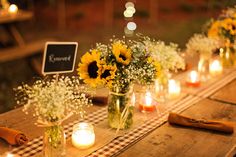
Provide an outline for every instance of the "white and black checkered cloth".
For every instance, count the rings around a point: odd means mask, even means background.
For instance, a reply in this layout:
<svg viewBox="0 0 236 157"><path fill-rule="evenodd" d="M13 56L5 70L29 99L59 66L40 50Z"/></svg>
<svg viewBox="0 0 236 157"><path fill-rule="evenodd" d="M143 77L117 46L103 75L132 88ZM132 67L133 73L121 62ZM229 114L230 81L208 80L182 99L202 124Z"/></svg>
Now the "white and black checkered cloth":
<svg viewBox="0 0 236 157"><path fill-rule="evenodd" d="M88 155L90 157L110 156L114 156L120 153L130 146L134 143L141 139L149 133L157 128L167 121L168 115L170 111L179 113L185 110L199 101L209 96L236 78L236 71L234 71L224 76L222 79L218 80L213 84L209 85L209 87L204 89L196 94L195 96L189 95L172 105L165 111L158 116L145 122L145 123L124 135L116 138L109 143L103 147L95 151ZM43 147L42 136L36 138L29 142L26 146L22 146L18 148L13 149L12 152L13 154L17 154L23 157L30 157L36 154L41 152ZM106 109L107 108L103 108L99 110L88 115L85 121L95 124L97 124L107 118ZM72 133L73 125L80 121L74 121L65 126L65 131L68 137L70 137Z"/></svg>

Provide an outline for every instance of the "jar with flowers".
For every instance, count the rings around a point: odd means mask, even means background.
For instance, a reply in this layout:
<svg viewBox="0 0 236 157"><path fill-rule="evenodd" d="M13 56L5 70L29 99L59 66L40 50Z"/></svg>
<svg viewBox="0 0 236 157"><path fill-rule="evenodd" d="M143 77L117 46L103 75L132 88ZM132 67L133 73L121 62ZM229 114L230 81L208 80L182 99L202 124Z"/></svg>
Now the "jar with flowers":
<svg viewBox="0 0 236 157"><path fill-rule="evenodd" d="M16 94L17 104L24 105L23 111L27 114L33 111L33 115L37 117L37 126L44 127L43 148L43 155L46 157L61 157L66 155L65 149L66 147L66 141L62 123L65 119L69 118L73 114L80 114L82 117L84 113L84 107L87 107L91 105L90 101L86 97L84 91L80 91L79 78L71 77L73 78L61 76L62 77L54 76L53 78L49 78L44 80L37 80L32 86L25 84L16 88Z"/></svg>
<svg viewBox="0 0 236 157"><path fill-rule="evenodd" d="M222 45L222 47L220 52L220 56L222 61L223 66L227 67L231 67L235 65L236 61L235 42L236 44L236 7L231 7L233 8L228 8L222 11L222 12L216 20L212 20L209 27L208 32L207 31L209 37L215 38L221 41Z"/></svg>

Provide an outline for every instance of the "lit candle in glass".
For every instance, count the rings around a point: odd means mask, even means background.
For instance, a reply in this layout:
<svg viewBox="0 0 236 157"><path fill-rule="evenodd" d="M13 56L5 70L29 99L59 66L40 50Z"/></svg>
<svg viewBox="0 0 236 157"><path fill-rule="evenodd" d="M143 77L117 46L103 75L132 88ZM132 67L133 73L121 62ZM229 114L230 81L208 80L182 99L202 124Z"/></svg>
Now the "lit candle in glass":
<svg viewBox="0 0 236 157"><path fill-rule="evenodd" d="M188 75L186 83L188 86L195 87L199 87L200 85L200 79L199 75L197 71L191 71Z"/></svg>
<svg viewBox="0 0 236 157"><path fill-rule="evenodd" d="M151 93L148 91L146 92L144 97L141 97L141 102L139 106L139 110L142 112L151 112L155 110L155 105L152 99Z"/></svg>
<svg viewBox="0 0 236 157"><path fill-rule="evenodd" d="M74 125L73 129L72 138L72 142L73 146L75 146L77 148L82 149L86 149L94 145L95 141L95 135L94 130L92 125L88 123L79 123L75 125Z"/></svg>
<svg viewBox="0 0 236 157"><path fill-rule="evenodd" d="M210 65L210 74L214 76L222 74L223 68L219 60L213 60Z"/></svg>
<svg viewBox="0 0 236 157"><path fill-rule="evenodd" d="M17 5L13 4L11 4L8 9L8 12L12 14L16 14L18 12L18 8Z"/></svg>
<svg viewBox="0 0 236 157"><path fill-rule="evenodd" d="M170 99L174 99L178 97L180 94L181 93L181 89L180 82L172 79L168 81L168 96Z"/></svg>

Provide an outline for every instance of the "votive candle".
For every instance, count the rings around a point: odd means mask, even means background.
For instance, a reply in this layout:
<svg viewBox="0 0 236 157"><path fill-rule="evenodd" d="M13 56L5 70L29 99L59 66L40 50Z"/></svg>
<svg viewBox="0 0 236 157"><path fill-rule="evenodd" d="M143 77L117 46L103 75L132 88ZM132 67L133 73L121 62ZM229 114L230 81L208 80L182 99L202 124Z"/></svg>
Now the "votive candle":
<svg viewBox="0 0 236 157"><path fill-rule="evenodd" d="M181 91L181 89L180 82L173 79L172 79L168 81L168 96L170 99L174 99L178 97L180 95Z"/></svg>
<svg viewBox="0 0 236 157"><path fill-rule="evenodd" d="M95 135L93 127L91 124L83 122L84 123L79 123L74 126L73 129L72 138L72 142L73 146L75 146L77 148L82 149L86 149L94 145L95 141Z"/></svg>
<svg viewBox="0 0 236 157"><path fill-rule="evenodd" d="M188 74L186 83L188 86L195 87L199 87L200 85L200 79L199 75L197 71L194 70L192 71Z"/></svg>
<svg viewBox="0 0 236 157"><path fill-rule="evenodd" d="M222 74L223 68L220 61L216 59L212 61L210 65L210 73L213 77L214 76Z"/></svg>
<svg viewBox="0 0 236 157"><path fill-rule="evenodd" d="M155 110L155 105L152 99L151 93L148 91L145 93L145 96L141 98L141 102L139 106L139 110L142 112L151 112Z"/></svg>

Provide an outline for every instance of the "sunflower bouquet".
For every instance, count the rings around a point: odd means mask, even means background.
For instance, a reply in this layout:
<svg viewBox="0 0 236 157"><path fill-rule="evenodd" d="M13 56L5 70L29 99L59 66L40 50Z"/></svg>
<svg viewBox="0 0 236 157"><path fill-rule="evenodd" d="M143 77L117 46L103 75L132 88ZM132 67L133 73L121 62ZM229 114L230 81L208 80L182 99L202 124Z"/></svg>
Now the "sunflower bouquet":
<svg viewBox="0 0 236 157"><path fill-rule="evenodd" d="M233 8L229 8L225 10L223 10L222 14L219 16L217 20L214 20L212 21L207 33L209 37L215 38L223 42L225 46L225 52L221 51L221 54L220 54L224 65L226 66L230 66L234 64L235 60L235 56L236 42L236 6Z"/></svg>
<svg viewBox="0 0 236 157"><path fill-rule="evenodd" d="M231 45L235 43L236 35L236 6L233 8L229 8L225 10L223 10L222 14L219 16L217 20L213 20L207 33L208 33L208 36L211 37L220 39L224 40L226 44L230 46Z"/></svg>
<svg viewBox="0 0 236 157"><path fill-rule="evenodd" d="M109 125L113 128L128 128L132 125L133 108L130 104L130 100L132 87L132 83L138 80L145 84L149 84L154 81L157 76L158 78L159 63L152 59L149 54L146 53L145 49L141 50L140 51L138 43L117 39L112 39L110 44L106 45L102 44L96 44L96 47L83 55L79 64L78 71L79 76L84 80L84 82L94 87L100 86L102 85L108 87L110 91L108 102L108 119Z"/></svg>

